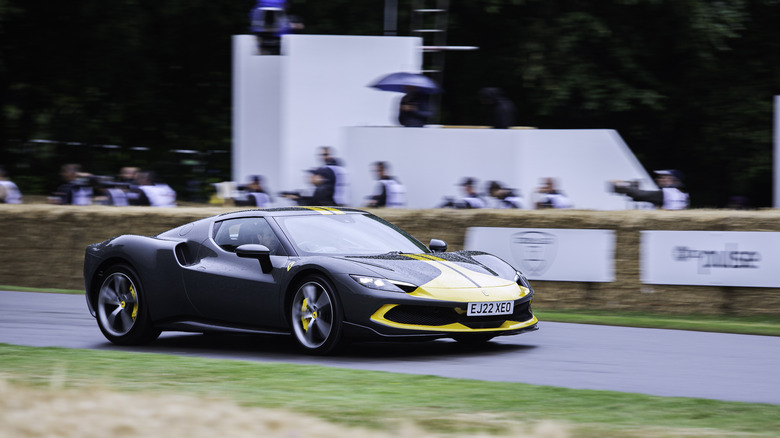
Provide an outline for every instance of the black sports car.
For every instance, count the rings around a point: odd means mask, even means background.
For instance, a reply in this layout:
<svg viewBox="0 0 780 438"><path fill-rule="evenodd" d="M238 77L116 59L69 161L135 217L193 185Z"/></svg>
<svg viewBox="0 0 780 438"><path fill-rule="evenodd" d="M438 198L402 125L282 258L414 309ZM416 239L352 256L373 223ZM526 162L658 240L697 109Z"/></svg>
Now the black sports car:
<svg viewBox="0 0 780 438"><path fill-rule="evenodd" d="M86 247L84 270L87 304L105 337L113 343L127 345L151 342L164 330L178 331L292 334L304 350L321 354L329 352L343 339L430 339L448 337L465 342L483 342L499 335L511 335L537 329L537 320L530 309L534 291L521 273L498 257L479 251L446 252L446 243L433 239L429 248L396 226L368 212L346 208L298 207L234 212L202 219L153 236L124 235Z"/></svg>

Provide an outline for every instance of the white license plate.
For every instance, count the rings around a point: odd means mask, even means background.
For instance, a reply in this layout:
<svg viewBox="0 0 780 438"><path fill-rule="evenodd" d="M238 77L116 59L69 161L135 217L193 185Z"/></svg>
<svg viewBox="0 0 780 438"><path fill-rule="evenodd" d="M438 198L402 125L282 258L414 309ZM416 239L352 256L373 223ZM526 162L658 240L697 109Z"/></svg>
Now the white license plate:
<svg viewBox="0 0 780 438"><path fill-rule="evenodd" d="M484 302L468 303L467 312L467 316L484 316L499 315L512 314L514 301L505 301L503 302Z"/></svg>

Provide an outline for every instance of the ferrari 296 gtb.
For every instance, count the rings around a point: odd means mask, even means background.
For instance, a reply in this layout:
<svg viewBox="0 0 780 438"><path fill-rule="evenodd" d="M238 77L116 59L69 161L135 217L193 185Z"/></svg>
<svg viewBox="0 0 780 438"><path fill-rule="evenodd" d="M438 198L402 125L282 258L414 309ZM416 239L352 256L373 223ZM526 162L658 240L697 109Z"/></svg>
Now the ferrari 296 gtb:
<svg viewBox="0 0 780 438"><path fill-rule="evenodd" d="M448 337L463 342L484 342L496 336L517 334L537 329L537 319L530 308L534 292L523 274L502 259L481 251L446 252L446 243L433 239L428 247L394 225L368 212L347 208L295 207L232 212L202 219L153 236L123 235L87 247L83 266L88 307L105 337L115 344L130 345L152 342L163 331L258 333L291 335L305 351L321 355L330 352L343 340L423 340Z"/></svg>

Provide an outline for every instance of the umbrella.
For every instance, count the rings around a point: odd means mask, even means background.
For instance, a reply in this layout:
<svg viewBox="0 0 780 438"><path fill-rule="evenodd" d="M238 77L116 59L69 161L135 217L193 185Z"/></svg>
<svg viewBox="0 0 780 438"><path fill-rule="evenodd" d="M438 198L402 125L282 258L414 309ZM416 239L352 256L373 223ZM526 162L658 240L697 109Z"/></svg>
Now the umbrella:
<svg viewBox="0 0 780 438"><path fill-rule="evenodd" d="M440 93L442 91L438 84L427 76L417 73L397 72L385 76L368 86L386 91L403 92L407 92L406 87L416 87L420 92L430 94Z"/></svg>

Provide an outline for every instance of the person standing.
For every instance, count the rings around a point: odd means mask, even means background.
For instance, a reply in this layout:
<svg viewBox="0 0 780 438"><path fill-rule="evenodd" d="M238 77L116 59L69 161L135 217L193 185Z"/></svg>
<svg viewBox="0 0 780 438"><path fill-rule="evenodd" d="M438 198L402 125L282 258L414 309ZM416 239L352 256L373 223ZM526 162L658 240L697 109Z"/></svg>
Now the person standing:
<svg viewBox="0 0 780 438"><path fill-rule="evenodd" d="M93 190L90 178L92 178L91 174L82 172L80 164L71 163L61 166L60 174L63 181L57 188L49 199L50 203L62 205L92 205Z"/></svg>
<svg viewBox="0 0 780 438"><path fill-rule="evenodd" d="M405 206L406 200L406 191L404 186L395 178L388 174L389 164L383 161L373 162L373 170L375 177L378 182L377 189L374 195L369 198L367 205L369 207L380 207L399 208Z"/></svg>
<svg viewBox="0 0 780 438"><path fill-rule="evenodd" d="M17 186L17 185L10 180L4 168L0 166L0 203L13 204L22 204L22 195Z"/></svg>
<svg viewBox="0 0 780 438"><path fill-rule="evenodd" d="M682 183L683 177L680 171L673 169L654 171L659 190L642 190L626 181L612 181L612 185L615 193L624 194L639 202L649 202L658 208L666 210L681 210L689 208L690 203L688 193L682 191L683 185Z"/></svg>
<svg viewBox="0 0 780 438"><path fill-rule="evenodd" d="M463 193L459 199L454 199L450 197L445 197L445 202L439 207L442 208L470 209L475 208L485 208L486 204L485 200L478 193L475 188L476 184L476 178L467 177L462 179L459 185Z"/></svg>
<svg viewBox="0 0 780 438"><path fill-rule="evenodd" d="M492 127L496 129L507 129L515 123L516 108L513 102L509 100L501 89L492 87L481 88L479 92L480 100L482 104L489 107L490 115L490 122Z"/></svg>
<svg viewBox="0 0 780 438"><path fill-rule="evenodd" d="M329 170L320 173L326 178L325 184L332 184L333 196L333 205L340 206L347 206L349 203L349 189L348 174L346 169L342 162L334 156L333 148L329 146L321 146L319 149L319 154L325 168Z"/></svg>
<svg viewBox="0 0 780 438"><path fill-rule="evenodd" d="M257 0L255 7L251 9L249 16L250 20L250 32L255 35L258 41L258 49L260 54L267 55L279 55L282 35L289 33L291 28L286 12L286 0Z"/></svg>
<svg viewBox="0 0 780 438"><path fill-rule="evenodd" d="M334 206L333 193L333 186L332 181L334 177L332 170L325 166L319 168L307 170L310 176L310 182L313 186L313 191L310 196L304 195L297 192L281 192L282 196L295 202L301 206Z"/></svg>
<svg viewBox="0 0 780 438"><path fill-rule="evenodd" d="M509 208L520 209L524 208L523 198L515 194L513 190L503 187L501 183L497 181L490 181L488 184L488 192L489 196L487 204L488 208L505 209Z"/></svg>
<svg viewBox="0 0 780 438"><path fill-rule="evenodd" d="M540 186L537 190L537 196L536 209L544 209L548 208L559 209L571 208L572 204L570 200L563 192L558 189L554 178L546 177L541 180Z"/></svg>
<svg viewBox="0 0 780 438"><path fill-rule="evenodd" d="M176 207L176 200L177 194L169 185L158 179L155 173L151 172L139 172L137 178L138 185L136 189L138 196L135 205L158 207Z"/></svg>
<svg viewBox="0 0 780 438"><path fill-rule="evenodd" d="M271 196L263 186L263 178L259 175L254 175L250 177L250 182L244 186L239 186L239 190L243 193L243 196L233 200L236 206L254 206L262 208L269 207L272 202Z"/></svg>
<svg viewBox="0 0 780 438"><path fill-rule="evenodd" d="M422 127L429 122L433 114L430 108L430 95L423 93L418 87L408 86L405 89L406 93L402 98L400 102L398 120L402 126L411 127Z"/></svg>

